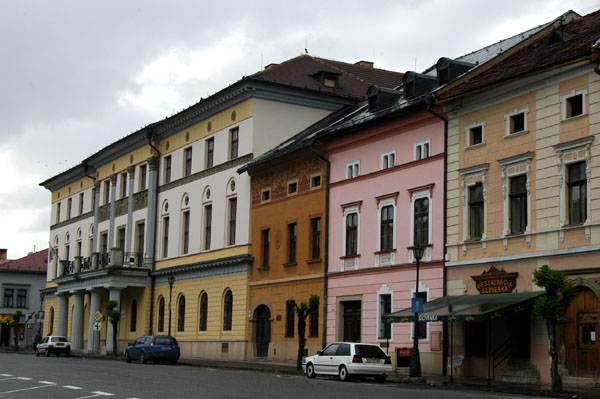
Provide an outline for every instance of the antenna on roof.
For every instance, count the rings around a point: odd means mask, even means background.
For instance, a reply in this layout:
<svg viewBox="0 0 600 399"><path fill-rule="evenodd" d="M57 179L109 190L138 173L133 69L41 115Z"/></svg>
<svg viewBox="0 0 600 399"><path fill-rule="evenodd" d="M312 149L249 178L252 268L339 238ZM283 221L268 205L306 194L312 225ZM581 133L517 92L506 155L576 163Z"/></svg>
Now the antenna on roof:
<svg viewBox="0 0 600 399"><path fill-rule="evenodd" d="M260 70L264 69L263 68L263 55L261 52L261 57Z"/></svg>
<svg viewBox="0 0 600 399"><path fill-rule="evenodd" d="M307 44L307 40L305 38L305 50L304 48L305 54L308 54Z"/></svg>

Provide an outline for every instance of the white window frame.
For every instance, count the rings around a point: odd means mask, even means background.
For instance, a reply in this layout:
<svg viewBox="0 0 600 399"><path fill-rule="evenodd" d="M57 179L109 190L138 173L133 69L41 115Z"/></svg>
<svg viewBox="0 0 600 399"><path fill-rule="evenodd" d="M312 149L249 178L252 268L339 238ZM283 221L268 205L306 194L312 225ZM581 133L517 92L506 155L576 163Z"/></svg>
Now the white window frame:
<svg viewBox="0 0 600 399"><path fill-rule="evenodd" d="M521 108L516 108L512 111L504 114L504 118L506 122L506 126L505 137L512 137L528 133L528 119L529 107L528 106ZM511 118L522 113L524 114L524 128L522 131L512 132L511 134Z"/></svg>
<svg viewBox="0 0 600 399"><path fill-rule="evenodd" d="M421 281L419 281L419 293L426 292L426 302L430 302L430 289ZM429 342L430 332L430 323L426 321L426 337L422 339L419 339L419 342ZM414 342L414 337L415 323L413 322L409 324L411 325L410 332L410 340ZM414 286L411 290L411 297L410 295L411 301L415 296L415 291Z"/></svg>
<svg viewBox="0 0 600 399"><path fill-rule="evenodd" d="M189 198L189 194L185 193L182 197L181 203L180 218L180 232L179 237L180 237L179 241L180 243L179 247L180 252L180 256L185 256L189 255L192 251L191 250L191 232L192 224L190 206L191 201ZM188 240L188 252L184 254L184 213L188 211L189 225L190 230ZM188 203L189 204L185 205L185 200L186 196L188 199Z"/></svg>
<svg viewBox="0 0 600 399"><path fill-rule="evenodd" d="M466 148L476 148L476 147L484 145L486 143L485 138L485 132L486 122L484 121L474 121L473 123L465 127L466 139ZM481 127L482 129L482 142L477 144L471 144L470 139L470 130L477 127Z"/></svg>
<svg viewBox="0 0 600 399"><path fill-rule="evenodd" d="M310 176L310 190L315 190L321 188L323 185L323 176L321 172L317 172L319 173L314 173L311 175ZM316 176L320 177L320 183L317 187L317 185L313 185L313 178L318 177Z"/></svg>
<svg viewBox="0 0 600 399"><path fill-rule="evenodd" d="M416 160L414 161L425 159L430 157L431 155L431 141L432 140L428 139L427 140L421 141L414 144L413 149L413 160ZM427 144L428 152L427 156L425 158L423 155L423 149L425 144ZM421 159L417 158L417 151L420 146L421 150Z"/></svg>
<svg viewBox="0 0 600 399"><path fill-rule="evenodd" d="M359 176L360 176L360 161L354 161L347 164L346 165L346 179L355 178ZM352 168L352 176L350 176L350 173L348 173L349 168Z"/></svg>
<svg viewBox="0 0 600 399"><path fill-rule="evenodd" d="M512 234L510 223L510 179L514 177L526 175L527 200L527 226L524 232L527 236L526 240L528 245L530 244L531 224L531 174L530 172L533 153L529 152L524 154L519 155L498 161L502 170L501 174L502 182L503 204L503 238ZM506 240L503 246L507 246Z"/></svg>
<svg viewBox="0 0 600 399"><path fill-rule="evenodd" d="M270 186L261 190L261 194L260 200L262 205L263 204L270 203L272 199L272 191ZM263 194L267 192L269 193L269 197L268 200L264 200Z"/></svg>
<svg viewBox="0 0 600 399"><path fill-rule="evenodd" d="M380 165L381 170L388 169L393 167L396 166L396 152L397 151L393 150L391 151L385 152L381 154L381 158ZM393 156L393 164L390 165L390 156ZM384 166L385 159L387 159L388 163L387 167Z"/></svg>
<svg viewBox="0 0 600 399"><path fill-rule="evenodd" d="M289 197L298 195L299 189L299 183L297 178L295 179L294 179L287 181L286 188L286 195ZM292 193L290 193L290 187L292 184L296 184L296 191Z"/></svg>
<svg viewBox="0 0 600 399"><path fill-rule="evenodd" d="M343 239L342 252L342 257L346 259L346 225L347 215L354 213L358 214L357 215L357 255L351 257L356 261L354 268L357 269L359 268L358 261L360 253L360 211L358 205L355 205L344 208L342 228L343 228L342 235ZM342 259L341 266L341 271L345 271L345 259Z"/></svg>
<svg viewBox="0 0 600 399"><path fill-rule="evenodd" d="M588 91L586 87L582 89L574 89L567 93L560 96L561 106L561 121L571 120L571 119L583 117L583 116L587 115L586 98ZM578 95L582 95L582 114L570 117L567 117L566 113L567 109L567 100L572 97L576 96Z"/></svg>
<svg viewBox="0 0 600 399"><path fill-rule="evenodd" d="M478 183L482 183L484 205L483 222L483 230L481 239L484 251L485 252L485 241L487 237L487 198L486 191L487 185L486 180L489 164L483 164L459 170L462 180L462 196L463 204L462 208L463 230L463 242L470 240L469 221L469 187L473 186ZM463 252L466 252L466 246L463 245Z"/></svg>
<svg viewBox="0 0 600 399"><path fill-rule="evenodd" d="M378 202L378 206L377 231L377 249L380 253L381 249L381 223L382 219L381 215L383 207L390 205L393 206L393 247L389 252L396 251L396 235L397 209L396 204L395 197L391 197L382 199Z"/></svg>
<svg viewBox="0 0 600 399"><path fill-rule="evenodd" d="M419 191L412 192L410 206L410 246L414 246L414 209L415 201L423 198L427 198L429 203L428 216L428 241L427 245L432 245L432 223L433 217L432 213L434 208L432 203L431 186ZM424 260L431 262L432 252L430 247L426 247L425 251L423 255ZM414 262L413 255L413 251L408 251L409 259L409 263Z"/></svg>
<svg viewBox="0 0 600 399"><path fill-rule="evenodd" d="M385 342L388 340L384 337L379 337L379 328L382 323L381 316L380 296L385 295L390 295L391 305L391 312L395 311L393 306L394 302L393 292L387 284L383 284L377 292L377 323L376 327L377 331L376 332L377 342ZM393 341L394 331L394 323L391 323L391 328L389 341Z"/></svg>

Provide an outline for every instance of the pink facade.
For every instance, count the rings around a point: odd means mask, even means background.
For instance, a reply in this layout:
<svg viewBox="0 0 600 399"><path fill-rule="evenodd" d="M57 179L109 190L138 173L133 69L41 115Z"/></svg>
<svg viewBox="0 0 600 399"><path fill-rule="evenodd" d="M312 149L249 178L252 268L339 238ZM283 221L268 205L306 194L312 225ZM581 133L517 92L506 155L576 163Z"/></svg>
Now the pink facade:
<svg viewBox="0 0 600 399"><path fill-rule="evenodd" d="M347 134L326 144L326 150L331 163L329 218L330 228L328 284L327 341L355 340L386 345L388 335L390 354L395 347L412 346L412 324L395 324L386 332L381 320L385 310L397 311L409 307L415 288L416 268L410 247L418 240L427 246L421 263L419 292L429 301L443 296L444 144L444 124L426 111L417 112L371 128ZM421 334L420 347L423 359L423 369L438 373L441 369L442 324L429 322ZM427 204L425 214L418 204ZM415 226L415 214L419 225ZM421 235L415 239L418 230Z"/></svg>

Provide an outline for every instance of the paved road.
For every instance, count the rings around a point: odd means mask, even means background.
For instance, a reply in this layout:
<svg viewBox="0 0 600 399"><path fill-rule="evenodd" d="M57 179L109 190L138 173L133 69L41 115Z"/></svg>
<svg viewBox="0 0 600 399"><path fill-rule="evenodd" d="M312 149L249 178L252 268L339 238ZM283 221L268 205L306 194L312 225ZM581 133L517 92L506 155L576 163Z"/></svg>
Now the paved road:
<svg viewBox="0 0 600 399"><path fill-rule="evenodd" d="M281 375L251 371L216 369L180 365L176 366L132 363L128 364L120 361L95 359L55 357L37 357L30 355L0 353L0 399L43 398L71 399L104 398L137 398L141 399L162 398L172 399L179 398L217 398L221 399L236 398L292 398L305 399L328 398L360 399L371 398L440 398L444 399L485 398L511 399L519 396L475 391L428 389L409 387L394 383L380 384L366 380L362 381L341 382L328 378L319 378L311 380L299 375Z"/></svg>

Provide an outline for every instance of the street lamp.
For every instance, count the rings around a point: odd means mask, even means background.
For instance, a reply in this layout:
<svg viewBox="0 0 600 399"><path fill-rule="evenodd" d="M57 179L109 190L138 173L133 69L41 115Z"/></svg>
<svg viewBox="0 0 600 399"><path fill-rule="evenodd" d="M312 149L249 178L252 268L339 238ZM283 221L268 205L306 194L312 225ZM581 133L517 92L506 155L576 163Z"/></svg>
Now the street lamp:
<svg viewBox="0 0 600 399"><path fill-rule="evenodd" d="M419 271L420 261L423 256L425 248L419 245L416 245L408 248L413 251L413 255L416 261L416 281L414 301L413 308L415 312L414 317L413 349L412 347L410 366L410 377L421 377L421 368L419 350L418 323L418 309L417 304L419 296Z"/></svg>
<svg viewBox="0 0 600 399"><path fill-rule="evenodd" d="M171 335L171 316L172 308L171 304L172 300L172 290L175 279L176 278L172 275L168 277L168 281L170 293L169 300L169 317L168 330L168 334Z"/></svg>

